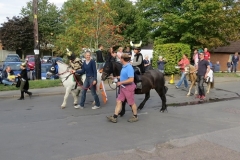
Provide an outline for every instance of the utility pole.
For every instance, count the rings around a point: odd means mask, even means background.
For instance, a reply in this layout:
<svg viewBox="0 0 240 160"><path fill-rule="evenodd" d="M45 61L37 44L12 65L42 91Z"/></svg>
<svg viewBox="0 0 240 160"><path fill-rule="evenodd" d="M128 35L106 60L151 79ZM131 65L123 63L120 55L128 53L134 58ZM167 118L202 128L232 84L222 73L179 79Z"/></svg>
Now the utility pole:
<svg viewBox="0 0 240 160"><path fill-rule="evenodd" d="M33 6L34 22L34 45L35 61L35 71L36 79L41 79L41 65L39 51L39 47L38 32L38 19L37 21L38 15L37 17L38 9L38 0L33 0Z"/></svg>

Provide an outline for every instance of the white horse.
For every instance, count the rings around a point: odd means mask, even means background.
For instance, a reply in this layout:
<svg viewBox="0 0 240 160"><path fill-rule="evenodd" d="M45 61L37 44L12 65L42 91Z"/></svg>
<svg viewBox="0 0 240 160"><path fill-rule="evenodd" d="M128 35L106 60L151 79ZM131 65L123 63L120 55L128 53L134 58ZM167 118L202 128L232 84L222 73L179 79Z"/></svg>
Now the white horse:
<svg viewBox="0 0 240 160"><path fill-rule="evenodd" d="M71 93L74 99L74 106L78 105L78 101L77 94L83 89L87 89L85 88L81 88L83 87L81 84L81 86L75 81L75 77L74 74L71 73L72 68L68 65L63 62L59 61L57 63L58 68L55 68L57 67L53 65L50 69L48 73L47 71L47 76L51 76L54 74L58 74L58 75L61 80L63 85L66 89L62 105L61 106L62 110L63 109L66 107L67 99L70 93ZM101 79L101 73L98 72L97 74L97 78L98 82L97 85L97 89L99 89L99 87ZM82 78L82 79L83 84L86 78L86 75L85 74L81 76ZM55 72L58 70L58 73ZM94 102L93 103L94 105Z"/></svg>

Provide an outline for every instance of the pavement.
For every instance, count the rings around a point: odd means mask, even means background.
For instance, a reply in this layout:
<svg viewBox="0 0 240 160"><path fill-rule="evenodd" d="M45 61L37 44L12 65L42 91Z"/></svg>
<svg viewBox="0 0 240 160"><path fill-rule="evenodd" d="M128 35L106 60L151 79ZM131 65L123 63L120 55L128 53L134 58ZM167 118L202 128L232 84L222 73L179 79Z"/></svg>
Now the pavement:
<svg viewBox="0 0 240 160"><path fill-rule="evenodd" d="M186 96L188 89L187 89L183 87L184 85L181 86L180 89L175 89L175 85L178 81L179 80L174 80L175 84L169 84L169 81L166 81L166 85L169 89L167 93L167 96L168 104L182 103L185 102L192 102L192 100L194 100L193 92L194 94L194 89L193 87L191 94L192 92L192 98L185 100L187 99L182 97L186 97ZM222 93L226 91L222 88L220 88L222 83L227 83L236 82L240 81L240 77L215 77L215 84L218 88L215 87L215 90L209 91L212 92L208 98L208 100L211 99L230 98L238 97L238 93L233 93L227 92L229 93ZM62 85L58 87L54 87L37 89L31 89L31 86L29 90L29 91L33 93L33 97L44 96L63 95L65 94L65 89ZM20 90L15 90L11 91L1 91L0 94L0 99L7 98L18 98L20 94ZM109 85L107 81L105 81L105 89L108 95L108 91L113 91L113 90ZM156 93L153 89L152 92Z"/></svg>

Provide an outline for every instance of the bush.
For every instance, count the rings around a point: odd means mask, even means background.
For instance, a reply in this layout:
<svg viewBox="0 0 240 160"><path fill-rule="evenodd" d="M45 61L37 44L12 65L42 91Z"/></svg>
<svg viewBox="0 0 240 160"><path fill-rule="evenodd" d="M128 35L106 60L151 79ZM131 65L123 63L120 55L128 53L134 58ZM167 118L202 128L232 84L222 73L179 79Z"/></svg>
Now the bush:
<svg viewBox="0 0 240 160"><path fill-rule="evenodd" d="M157 57L162 56L165 58L167 63L165 65L165 69L164 67L165 74L174 74L179 72L180 70L175 68L175 66L177 66L183 55L183 54L187 54L189 59L190 59L191 51L190 46L186 44L178 43L171 43L167 44L156 44L154 45L153 58L152 64L154 68L157 68L157 62L159 58Z"/></svg>

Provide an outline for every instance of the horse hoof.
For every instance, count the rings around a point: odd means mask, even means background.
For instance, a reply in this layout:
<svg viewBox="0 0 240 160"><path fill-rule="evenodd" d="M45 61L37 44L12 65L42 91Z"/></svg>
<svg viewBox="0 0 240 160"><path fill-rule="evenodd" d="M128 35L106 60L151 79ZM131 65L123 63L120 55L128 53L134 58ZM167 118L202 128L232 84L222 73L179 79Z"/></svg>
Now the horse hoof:
<svg viewBox="0 0 240 160"><path fill-rule="evenodd" d="M66 107L65 106L61 106L61 109L65 109Z"/></svg>

